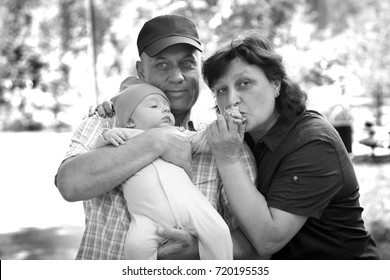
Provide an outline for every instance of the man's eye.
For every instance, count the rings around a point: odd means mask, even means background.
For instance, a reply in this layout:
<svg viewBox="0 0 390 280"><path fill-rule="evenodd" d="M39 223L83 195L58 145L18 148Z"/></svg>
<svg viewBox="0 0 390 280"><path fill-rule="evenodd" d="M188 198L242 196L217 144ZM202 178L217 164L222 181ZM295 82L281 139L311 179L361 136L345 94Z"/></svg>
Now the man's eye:
<svg viewBox="0 0 390 280"><path fill-rule="evenodd" d="M150 108L158 108L158 105L151 105Z"/></svg>
<svg viewBox="0 0 390 280"><path fill-rule="evenodd" d="M167 69L168 67L168 63L158 63L157 66L158 69L163 70Z"/></svg>
<svg viewBox="0 0 390 280"><path fill-rule="evenodd" d="M191 61L185 61L184 63L183 61L183 66L187 68L191 68L195 67L195 62Z"/></svg>

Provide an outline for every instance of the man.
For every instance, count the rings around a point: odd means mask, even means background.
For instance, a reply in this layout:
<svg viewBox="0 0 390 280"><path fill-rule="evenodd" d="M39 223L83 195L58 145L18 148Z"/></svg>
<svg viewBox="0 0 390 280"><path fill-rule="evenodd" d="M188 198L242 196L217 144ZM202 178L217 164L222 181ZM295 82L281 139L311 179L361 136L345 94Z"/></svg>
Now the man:
<svg viewBox="0 0 390 280"><path fill-rule="evenodd" d="M102 129L115 126L115 119L105 121L95 116L84 120L76 131L66 158L59 168L55 183L63 197L68 201L84 201L86 220L86 227L77 257L77 259L124 259L123 248L130 221L122 191L119 186L122 182L159 157L182 167L190 174L192 173L190 145L187 138L181 134L178 128L161 128L151 129L127 141L119 147L108 146L97 150L91 150L89 146L101 133ZM163 90L171 102L171 110L175 117L177 126L189 127L190 110L198 98L202 48L195 25L191 20L182 16L174 15L167 15L154 18L145 23L139 34L137 42L140 59L135 65L140 79ZM219 181L214 162L207 154L193 159L194 182L217 209L221 203L224 210L223 215L231 228L235 228L227 203L227 198L218 186ZM185 230L162 228L158 233L171 240L159 249L159 258L198 258L197 243L195 238ZM235 258L247 257L249 252L254 254L254 249L239 229L232 231ZM242 157L249 169L252 154L248 153ZM121 89L127 86L123 83Z"/></svg>

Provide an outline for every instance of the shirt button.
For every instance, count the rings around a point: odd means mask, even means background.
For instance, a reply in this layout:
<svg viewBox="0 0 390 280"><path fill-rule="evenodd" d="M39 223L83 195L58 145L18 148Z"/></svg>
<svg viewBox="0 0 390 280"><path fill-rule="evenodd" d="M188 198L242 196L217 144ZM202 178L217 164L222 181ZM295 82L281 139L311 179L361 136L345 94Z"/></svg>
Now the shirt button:
<svg viewBox="0 0 390 280"><path fill-rule="evenodd" d="M298 181L298 177L297 176L293 176L293 181L296 181L294 182Z"/></svg>

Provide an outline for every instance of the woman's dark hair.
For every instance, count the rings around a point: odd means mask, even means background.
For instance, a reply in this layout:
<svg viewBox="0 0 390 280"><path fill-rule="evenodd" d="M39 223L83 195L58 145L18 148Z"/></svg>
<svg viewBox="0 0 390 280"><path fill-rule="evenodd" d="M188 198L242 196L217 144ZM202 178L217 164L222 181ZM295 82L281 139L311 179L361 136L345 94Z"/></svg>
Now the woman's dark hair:
<svg viewBox="0 0 390 280"><path fill-rule="evenodd" d="M255 31L246 35L235 38L227 45L219 50L213 55L206 60L203 64L202 72L204 80L210 89L213 90L216 81L222 77L226 72L234 59L239 58L250 64L258 67L263 70L268 80L273 81L279 80L281 83L280 95L276 100L276 108L279 112L281 121L287 120L294 116L302 113L306 108L307 94L300 88L298 84L291 81L287 74L283 63L282 56L276 53L271 43Z"/></svg>

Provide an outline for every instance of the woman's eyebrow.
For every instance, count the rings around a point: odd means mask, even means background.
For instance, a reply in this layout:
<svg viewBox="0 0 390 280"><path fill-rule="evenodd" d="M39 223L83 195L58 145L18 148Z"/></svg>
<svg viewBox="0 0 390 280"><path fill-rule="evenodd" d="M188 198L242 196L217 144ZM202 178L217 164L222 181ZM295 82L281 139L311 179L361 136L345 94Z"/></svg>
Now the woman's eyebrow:
<svg viewBox="0 0 390 280"><path fill-rule="evenodd" d="M248 74L250 72L246 69L243 70L233 74L232 77L235 79L244 75ZM226 75L222 75L220 79L219 79L214 83L214 87L222 85L224 85L224 83L223 82L219 82L223 76L224 76Z"/></svg>
<svg viewBox="0 0 390 280"><path fill-rule="evenodd" d="M238 72L234 74L233 73L233 78L236 78L247 74L250 72L246 69L243 70Z"/></svg>

